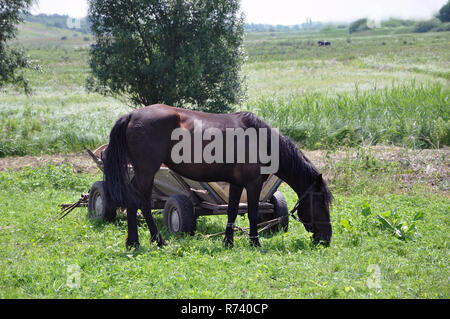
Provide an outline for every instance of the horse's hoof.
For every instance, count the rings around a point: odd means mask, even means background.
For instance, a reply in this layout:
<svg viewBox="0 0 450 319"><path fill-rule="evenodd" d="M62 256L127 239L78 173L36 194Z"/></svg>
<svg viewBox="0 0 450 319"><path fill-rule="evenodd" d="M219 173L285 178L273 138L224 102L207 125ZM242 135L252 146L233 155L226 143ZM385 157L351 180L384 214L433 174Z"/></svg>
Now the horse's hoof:
<svg viewBox="0 0 450 319"><path fill-rule="evenodd" d="M261 247L261 245L259 241L259 238L257 237L255 238L250 238L250 242L251 246L256 247Z"/></svg>
<svg viewBox="0 0 450 319"><path fill-rule="evenodd" d="M158 247L162 247L167 246L167 244L163 239L157 242Z"/></svg>
<svg viewBox="0 0 450 319"><path fill-rule="evenodd" d="M224 246L227 248L233 248L234 244L234 240L232 238L226 237L225 237L223 241Z"/></svg>
<svg viewBox="0 0 450 319"><path fill-rule="evenodd" d="M150 243L155 242L156 242L158 247L162 247L167 245L167 244L161 234L159 234L155 236L150 239Z"/></svg>
<svg viewBox="0 0 450 319"><path fill-rule="evenodd" d="M140 244L137 240L137 242L128 242L127 240L126 245L126 249L129 250L134 249L138 249L140 248Z"/></svg>

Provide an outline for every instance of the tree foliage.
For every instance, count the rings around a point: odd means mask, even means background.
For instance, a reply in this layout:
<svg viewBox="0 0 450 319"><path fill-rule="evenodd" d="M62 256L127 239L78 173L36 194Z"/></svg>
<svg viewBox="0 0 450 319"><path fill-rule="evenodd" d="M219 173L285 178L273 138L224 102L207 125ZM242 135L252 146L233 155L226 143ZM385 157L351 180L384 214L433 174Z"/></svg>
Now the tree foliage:
<svg viewBox="0 0 450 319"><path fill-rule="evenodd" d="M437 17L443 22L450 22L450 0L440 9Z"/></svg>
<svg viewBox="0 0 450 319"><path fill-rule="evenodd" d="M0 88L6 84L11 83L19 87L23 87L26 92L29 92L28 82L20 72L21 69L31 66L27 57L25 57L23 50L16 48L12 48L8 45L8 41L16 37L17 30L16 25L22 21L21 17L27 13L32 2L32 0L0 0Z"/></svg>
<svg viewBox="0 0 450 319"><path fill-rule="evenodd" d="M90 50L90 65L92 73L88 81L88 88L109 95L126 95L137 105L147 105L157 103L163 103L214 112L225 112L230 110L232 105L239 101L243 93L243 80L239 72L244 59L242 48L243 36L243 17L239 15L239 0L91 0L89 14L96 43Z"/></svg>
<svg viewBox="0 0 450 319"><path fill-rule="evenodd" d="M432 30L440 26L441 22L437 18L433 18L433 19L422 21L417 22L414 28L413 32L420 33L427 32Z"/></svg>
<svg viewBox="0 0 450 319"><path fill-rule="evenodd" d="M349 33L353 33L363 31L369 30L369 28L367 24L368 21L367 18L365 18L357 20L350 24L349 29Z"/></svg>

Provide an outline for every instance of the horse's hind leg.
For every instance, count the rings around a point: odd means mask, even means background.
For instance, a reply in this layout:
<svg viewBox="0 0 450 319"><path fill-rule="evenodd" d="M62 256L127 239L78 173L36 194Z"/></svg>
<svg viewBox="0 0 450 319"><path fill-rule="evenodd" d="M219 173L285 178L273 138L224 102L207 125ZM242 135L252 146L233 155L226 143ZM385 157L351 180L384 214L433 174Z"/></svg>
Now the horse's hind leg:
<svg viewBox="0 0 450 319"><path fill-rule="evenodd" d="M234 229L234 225L238 212L239 204L241 195L243 191L243 186L237 186L230 183L228 210L227 208L228 221L225 232L224 244L231 247L233 246L234 238L233 239Z"/></svg>
<svg viewBox="0 0 450 319"><path fill-rule="evenodd" d="M151 199L153 183L155 171L151 174L144 174L145 178L135 178L135 183L137 188L141 190L141 204L140 206L148 227L150 232L151 237L151 241L156 241L158 244L158 246L162 246L166 244L159 230L151 213Z"/></svg>
<svg viewBox="0 0 450 319"><path fill-rule="evenodd" d="M147 201L148 205L142 209L143 214L150 232L151 236L151 241L156 241L159 247L166 245L166 243L156 224L154 219L151 213L151 187L150 189L148 199Z"/></svg>

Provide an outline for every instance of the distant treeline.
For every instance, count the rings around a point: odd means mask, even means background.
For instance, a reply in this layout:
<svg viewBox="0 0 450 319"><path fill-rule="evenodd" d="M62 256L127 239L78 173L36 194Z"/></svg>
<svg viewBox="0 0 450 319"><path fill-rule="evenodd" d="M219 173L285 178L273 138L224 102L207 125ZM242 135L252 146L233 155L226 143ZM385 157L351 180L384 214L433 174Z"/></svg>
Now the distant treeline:
<svg viewBox="0 0 450 319"><path fill-rule="evenodd" d="M262 24L246 23L244 26L245 31L250 32L269 32L292 31L297 31L307 29L319 29L325 26L325 24L320 22L311 22L307 23L292 25L280 25Z"/></svg>
<svg viewBox="0 0 450 319"><path fill-rule="evenodd" d="M54 27L66 29L72 29L79 32L86 33L90 33L90 23L87 17L79 19L75 19L71 18L67 15L62 15L54 14L50 15L44 14L39 14L37 15L28 15L24 17L24 20L30 22L42 24L50 27Z"/></svg>
<svg viewBox="0 0 450 319"><path fill-rule="evenodd" d="M382 21L379 25L373 21L371 21L366 18L360 19L355 21L350 24L349 29L349 33L353 33L366 31L375 28L409 28L413 32L419 33L424 32L434 31L439 32L446 31L450 31L450 22L442 21L436 17L431 18L433 19L425 20L407 20L392 18Z"/></svg>
<svg viewBox="0 0 450 319"><path fill-rule="evenodd" d="M364 18L350 23L334 23L314 22L310 21L306 23L291 25L279 25L263 24L245 23L244 28L246 32L279 32L309 30L321 30L326 31L334 29L348 29L350 33L365 31L371 29L368 19ZM62 15L54 14L50 15L44 14L28 15L24 17L25 21L37 23L52 27L67 29L72 29L84 33L90 33L90 22L87 17L76 20L70 19L68 15ZM430 20L422 21L406 20L393 18L382 21L374 27L391 28L407 27L412 28L412 32L445 31L450 31L450 27L449 23L443 23L436 18Z"/></svg>
<svg viewBox="0 0 450 319"><path fill-rule="evenodd" d="M329 24L318 22L310 22L308 23L299 24L293 25L280 25L262 24L246 23L244 26L245 31L250 32L271 32L292 31L296 31L304 29L319 29ZM70 21L67 23L69 17L68 15L50 14L52 15L43 14L31 15L24 16L24 21L42 24L50 27L54 27L66 29L73 29L73 26ZM77 24L76 32L77 31L84 33L90 33L90 20L86 17L80 19L80 29Z"/></svg>

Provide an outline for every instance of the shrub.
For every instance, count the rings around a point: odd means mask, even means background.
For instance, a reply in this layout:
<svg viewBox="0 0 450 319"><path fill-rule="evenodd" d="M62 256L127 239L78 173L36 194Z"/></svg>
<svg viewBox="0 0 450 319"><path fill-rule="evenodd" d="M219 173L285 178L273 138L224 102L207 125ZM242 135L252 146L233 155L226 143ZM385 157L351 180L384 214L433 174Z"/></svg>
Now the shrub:
<svg viewBox="0 0 450 319"><path fill-rule="evenodd" d="M430 31L435 28L439 27L440 23L441 24L439 20L437 19L430 19L432 20L422 21L417 23L414 29L414 32L419 33L427 32Z"/></svg>
<svg viewBox="0 0 450 319"><path fill-rule="evenodd" d="M395 18L390 18L387 20L382 22L381 25L382 27L386 27L393 28L405 26L410 26L414 25L415 22L412 20L406 20Z"/></svg>
<svg viewBox="0 0 450 319"><path fill-rule="evenodd" d="M441 25L436 28L437 33L438 32L441 32L450 31L450 22L445 22L447 23L442 23Z"/></svg>
<svg viewBox="0 0 450 319"><path fill-rule="evenodd" d="M353 33L363 31L369 30L369 28L367 25L367 18L362 18L364 19L360 19L350 24L349 29L349 33Z"/></svg>

